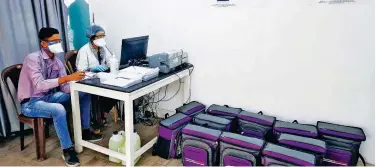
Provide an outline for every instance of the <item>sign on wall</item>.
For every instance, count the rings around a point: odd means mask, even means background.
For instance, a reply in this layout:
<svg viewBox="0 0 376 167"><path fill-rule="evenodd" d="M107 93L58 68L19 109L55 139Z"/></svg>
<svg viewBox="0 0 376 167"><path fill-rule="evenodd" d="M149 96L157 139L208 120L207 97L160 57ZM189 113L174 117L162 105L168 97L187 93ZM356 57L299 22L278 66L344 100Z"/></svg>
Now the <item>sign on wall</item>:
<svg viewBox="0 0 376 167"><path fill-rule="evenodd" d="M339 4L352 3L356 3L356 0L316 0L319 2L317 3L324 4Z"/></svg>
<svg viewBox="0 0 376 167"><path fill-rule="evenodd" d="M211 6L218 7L224 7L237 6L235 4L230 2L230 0L216 0L216 3L211 5Z"/></svg>

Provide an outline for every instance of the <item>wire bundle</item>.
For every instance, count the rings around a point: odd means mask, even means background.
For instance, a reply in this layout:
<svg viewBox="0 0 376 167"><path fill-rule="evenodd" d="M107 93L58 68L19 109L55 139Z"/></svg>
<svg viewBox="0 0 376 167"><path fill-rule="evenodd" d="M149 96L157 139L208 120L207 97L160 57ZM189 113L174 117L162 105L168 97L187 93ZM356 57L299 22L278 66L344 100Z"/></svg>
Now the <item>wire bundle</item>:
<svg viewBox="0 0 376 167"><path fill-rule="evenodd" d="M139 99L141 101L139 105L137 106L141 106L138 109L139 113L135 115L137 120L138 121L143 124L148 126L152 126L156 124L158 121L157 117L158 113L157 109L161 101L162 102L168 101L174 98L179 92L180 91L182 82L180 76L175 73L174 73L179 79L179 84L178 89L175 94L171 97L170 98L166 98L169 85L166 86L158 89L159 90L150 93L144 96ZM186 102L187 104L190 100L191 96L191 88L189 88L189 96ZM191 70L190 68L189 71L189 76L191 75L194 69L194 65ZM163 96L161 98L161 92L164 92Z"/></svg>

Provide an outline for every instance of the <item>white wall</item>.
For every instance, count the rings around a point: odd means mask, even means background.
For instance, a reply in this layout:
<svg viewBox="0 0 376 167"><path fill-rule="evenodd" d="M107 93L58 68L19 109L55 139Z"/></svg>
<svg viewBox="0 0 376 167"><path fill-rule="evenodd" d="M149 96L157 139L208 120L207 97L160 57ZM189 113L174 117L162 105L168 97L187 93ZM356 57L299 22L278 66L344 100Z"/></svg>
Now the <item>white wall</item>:
<svg viewBox="0 0 376 167"><path fill-rule="evenodd" d="M182 48L189 53L190 62L196 66L192 79L192 99L200 101L206 104L226 104L247 109L253 108L263 110L265 114L275 115L278 119L290 121L296 119L300 122L314 124L319 120L362 127L367 135L367 140L362 146L361 150L367 161L374 164L375 151L374 64L374 0L357 0L358 4L344 5L317 5L315 0L232 0L238 6L229 8L215 8L210 6L215 0L116 0L110 1L90 0L91 9L96 14L96 22L104 26L107 31L107 39L110 47L120 55L121 39L135 36L150 35L148 55L176 48ZM179 97L162 106L172 110L180 104ZM171 96L177 89L176 85L169 90Z"/></svg>

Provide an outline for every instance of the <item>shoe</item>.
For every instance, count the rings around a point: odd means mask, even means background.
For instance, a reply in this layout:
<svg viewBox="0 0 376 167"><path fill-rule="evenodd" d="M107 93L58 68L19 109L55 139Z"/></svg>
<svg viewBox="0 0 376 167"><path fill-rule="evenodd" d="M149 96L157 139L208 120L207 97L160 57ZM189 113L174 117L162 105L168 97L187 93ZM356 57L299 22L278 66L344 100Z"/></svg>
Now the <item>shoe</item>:
<svg viewBox="0 0 376 167"><path fill-rule="evenodd" d="M62 158L64 159L65 163L68 167L76 167L80 165L80 162L77 156L77 154L73 147L63 150L63 153Z"/></svg>
<svg viewBox="0 0 376 167"><path fill-rule="evenodd" d="M96 134L92 132L88 129L84 129L82 132L83 140L91 142L95 142L99 141L103 139L103 135L99 134Z"/></svg>

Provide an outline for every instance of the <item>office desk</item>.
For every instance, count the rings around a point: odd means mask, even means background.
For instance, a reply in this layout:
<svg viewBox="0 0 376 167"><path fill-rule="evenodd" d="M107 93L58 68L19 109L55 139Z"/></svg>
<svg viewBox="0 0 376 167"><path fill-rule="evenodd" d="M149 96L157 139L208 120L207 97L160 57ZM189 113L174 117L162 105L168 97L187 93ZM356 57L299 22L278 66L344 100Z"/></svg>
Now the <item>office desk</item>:
<svg viewBox="0 0 376 167"><path fill-rule="evenodd" d="M124 121L125 125L125 131L126 139L130 139L134 129L133 120L133 100L138 98L180 79L182 80L184 88L183 89L183 104L189 99L190 89L190 69L194 66L190 65L167 74L160 73L158 77L152 79L130 87L125 88L101 84L98 79L93 79L85 80L70 84L72 106L74 134L75 148L78 153L82 152L84 147L112 156L125 161L127 166L134 166L134 160L152 147L157 140L157 136L149 142L143 145L139 150L135 151L133 145L131 144L131 140L126 140L126 146L132 146L130 147L126 147L126 154L120 153L87 141L82 140L82 134L79 101L79 97L78 92L85 92L91 94L102 96L124 101L124 113L125 117Z"/></svg>

